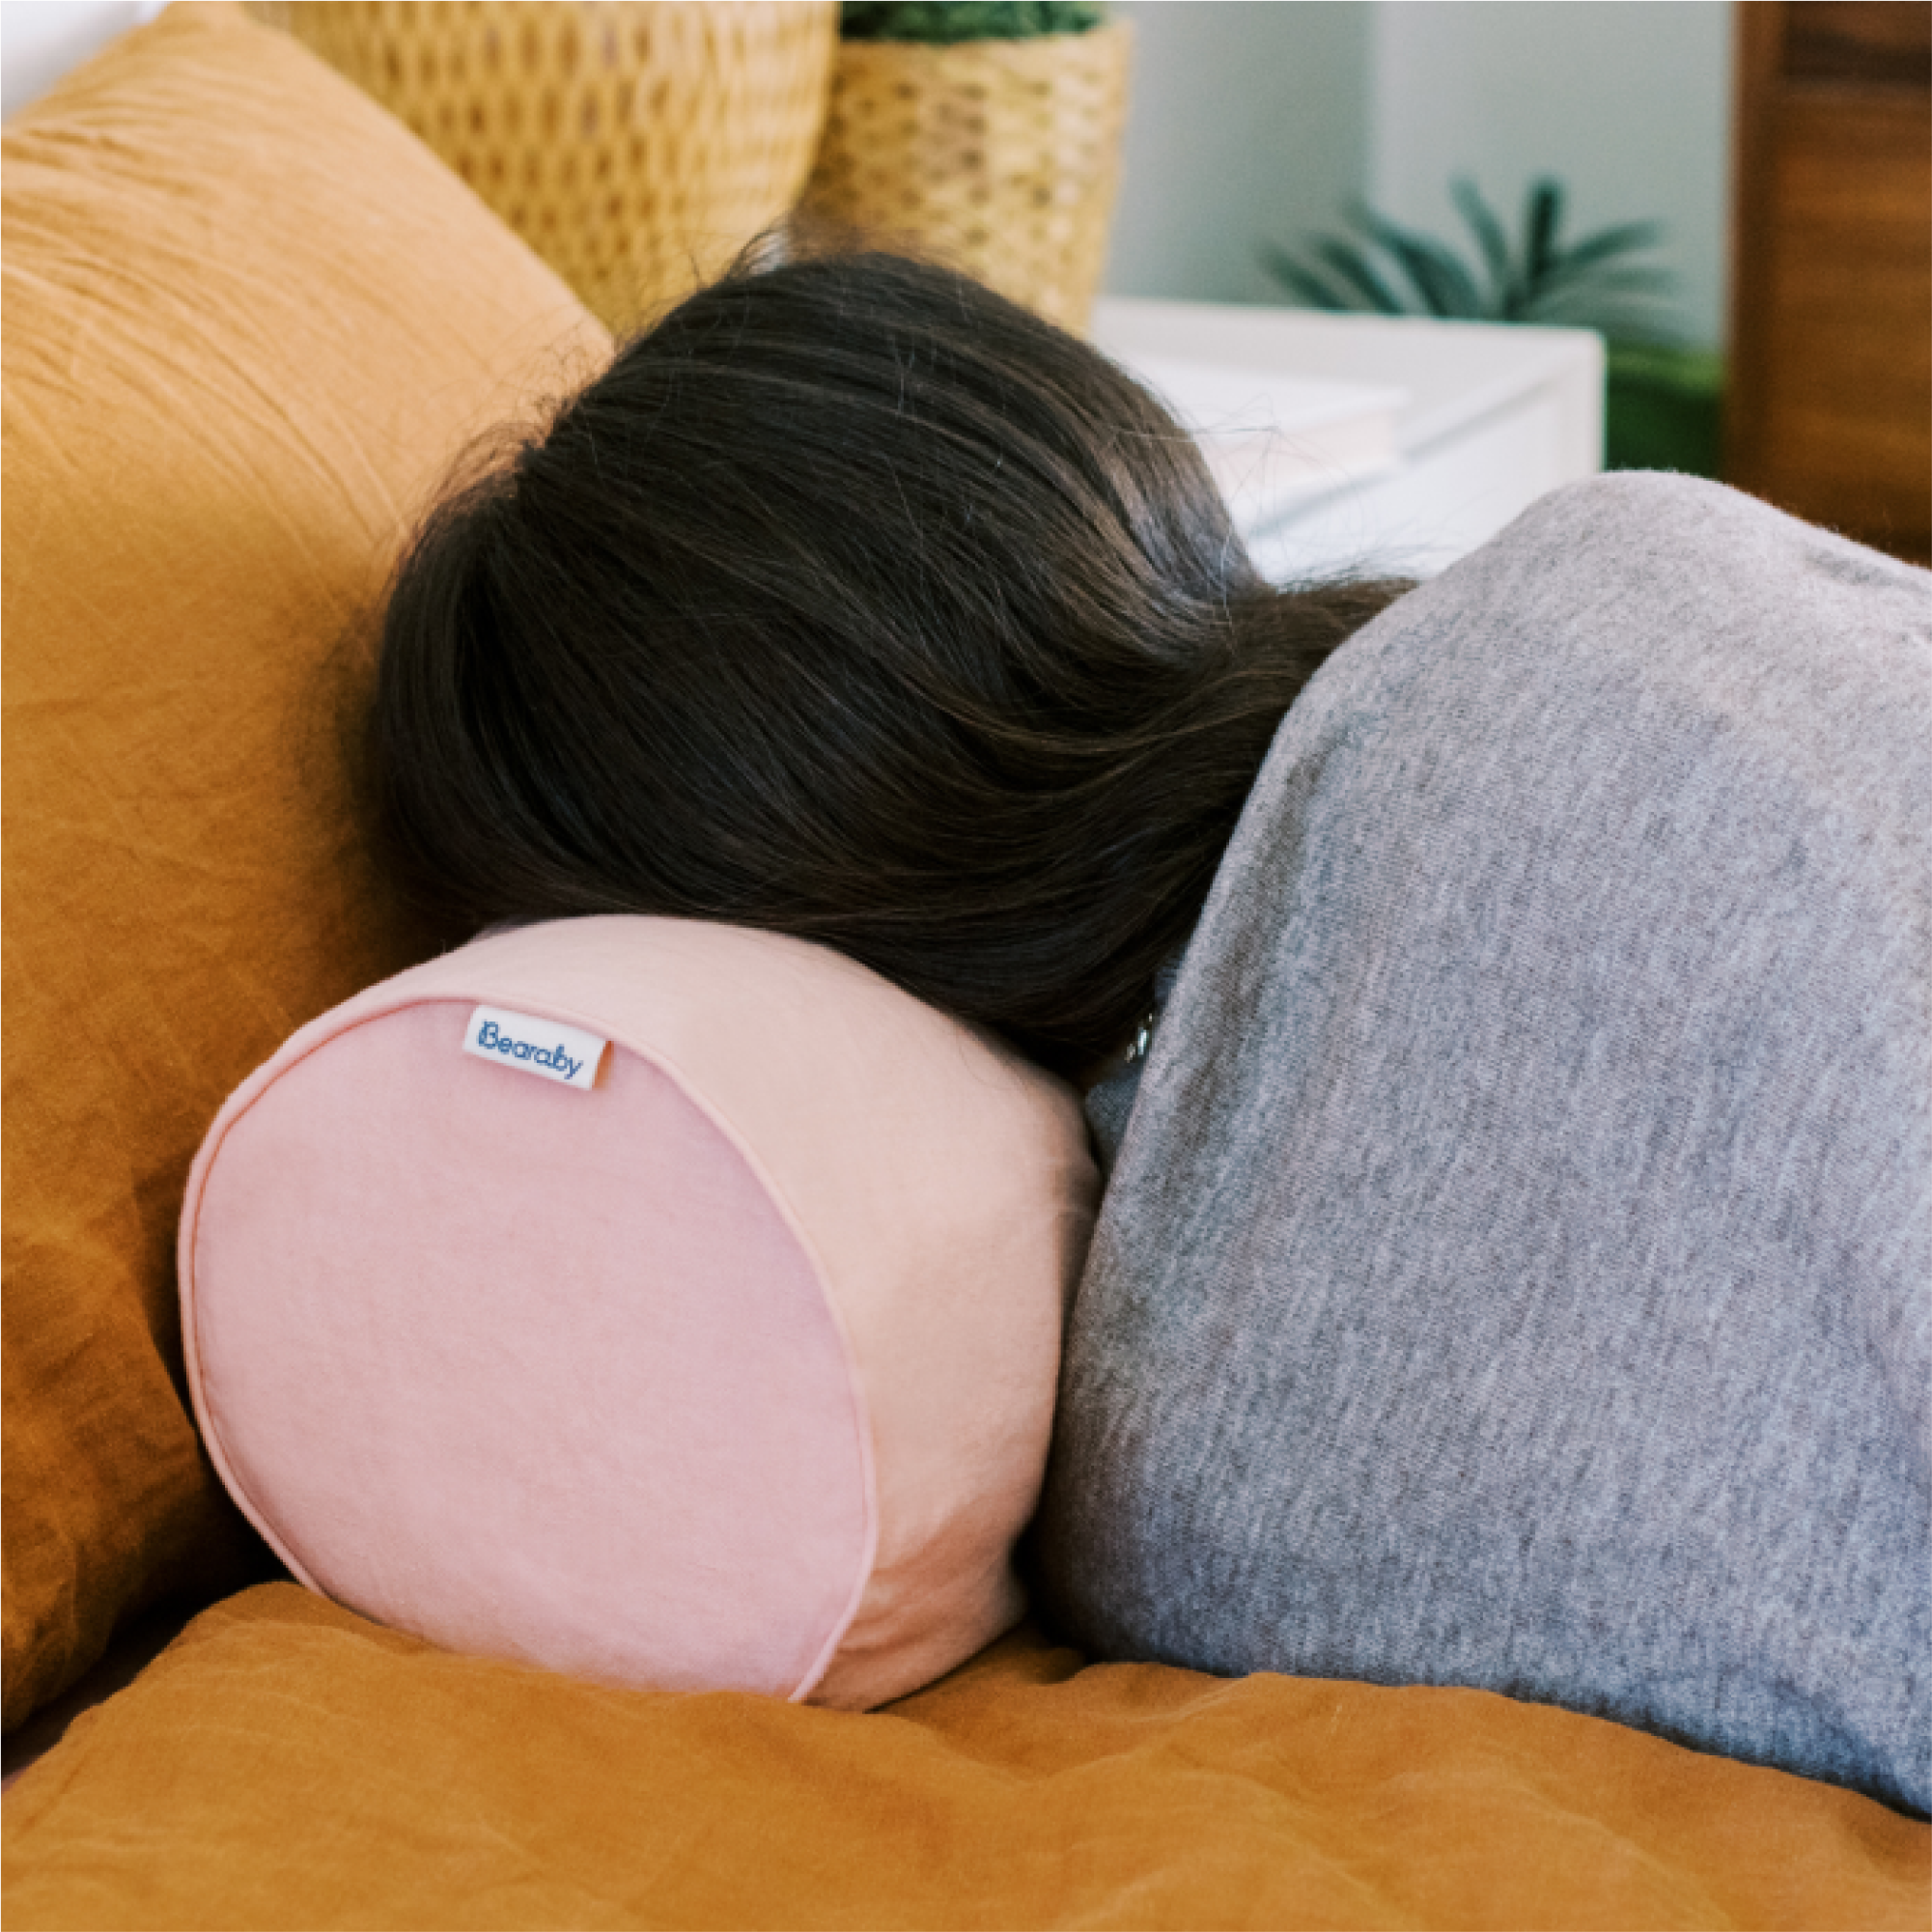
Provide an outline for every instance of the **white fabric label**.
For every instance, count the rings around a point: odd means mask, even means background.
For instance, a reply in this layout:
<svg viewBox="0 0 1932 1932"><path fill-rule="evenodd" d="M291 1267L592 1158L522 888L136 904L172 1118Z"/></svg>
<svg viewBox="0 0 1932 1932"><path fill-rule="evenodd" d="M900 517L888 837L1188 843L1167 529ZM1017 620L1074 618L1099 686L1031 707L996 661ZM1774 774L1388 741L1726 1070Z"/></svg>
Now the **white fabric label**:
<svg viewBox="0 0 1932 1932"><path fill-rule="evenodd" d="M573 1026L481 1004L474 1009L463 1041L463 1051L586 1091L593 1087L608 1040Z"/></svg>

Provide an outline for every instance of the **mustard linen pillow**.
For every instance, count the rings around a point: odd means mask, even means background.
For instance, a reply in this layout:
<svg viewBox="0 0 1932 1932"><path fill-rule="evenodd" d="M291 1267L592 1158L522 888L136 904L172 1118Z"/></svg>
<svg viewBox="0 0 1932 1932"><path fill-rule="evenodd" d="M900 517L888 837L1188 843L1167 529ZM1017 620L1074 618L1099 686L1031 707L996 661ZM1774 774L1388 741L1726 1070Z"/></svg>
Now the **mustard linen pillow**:
<svg viewBox="0 0 1932 1932"><path fill-rule="evenodd" d="M294 1027L428 949L376 878L350 804L338 734L368 671L366 614L410 517L462 442L539 393L561 393L594 369L609 343L561 283L405 127L291 40L220 6L193 6L126 37L8 126L4 138L4 1723L11 1729L99 1656L119 1619L160 1594L227 1588L253 1546L203 1456L184 1401L171 1246L190 1159L225 1095Z"/></svg>

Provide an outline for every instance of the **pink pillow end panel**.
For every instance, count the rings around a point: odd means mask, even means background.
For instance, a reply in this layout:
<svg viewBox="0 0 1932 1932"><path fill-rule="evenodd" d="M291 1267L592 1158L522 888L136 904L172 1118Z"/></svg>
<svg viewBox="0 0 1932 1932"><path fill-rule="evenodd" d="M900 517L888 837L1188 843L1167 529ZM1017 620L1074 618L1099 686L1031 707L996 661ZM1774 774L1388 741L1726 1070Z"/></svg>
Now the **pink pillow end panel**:
<svg viewBox="0 0 1932 1932"><path fill-rule="evenodd" d="M717 924L603 916L500 932L376 987L305 1027L230 1098L190 1175L179 1256L190 1387L210 1452L230 1492L299 1580L357 1611L442 1645L636 1688L743 1690L860 1709L942 1675L1013 1623L1022 1607L1010 1557L1044 1477L1064 1314L1091 1227L1097 1186L1075 1096L1061 1083L824 947Z"/></svg>

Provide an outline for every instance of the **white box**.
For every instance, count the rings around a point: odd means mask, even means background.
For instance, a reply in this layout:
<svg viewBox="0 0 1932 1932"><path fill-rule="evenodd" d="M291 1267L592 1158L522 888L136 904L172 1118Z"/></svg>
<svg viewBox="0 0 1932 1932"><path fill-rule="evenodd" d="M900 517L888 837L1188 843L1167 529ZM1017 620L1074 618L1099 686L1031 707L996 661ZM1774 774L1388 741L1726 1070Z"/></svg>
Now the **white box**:
<svg viewBox="0 0 1932 1932"><path fill-rule="evenodd" d="M1395 460L1374 471L1337 476L1332 488L1311 489L1307 475L1263 469L1227 492L1237 524L1258 567L1276 582L1345 574L1432 574L1489 539L1546 491L1602 469L1604 351L1600 337L1586 330L1105 296L1094 305L1093 344L1161 389L1161 370L1222 371L1238 388L1279 382L1281 421L1291 419L1298 386L1313 382L1403 392L1394 411Z"/></svg>

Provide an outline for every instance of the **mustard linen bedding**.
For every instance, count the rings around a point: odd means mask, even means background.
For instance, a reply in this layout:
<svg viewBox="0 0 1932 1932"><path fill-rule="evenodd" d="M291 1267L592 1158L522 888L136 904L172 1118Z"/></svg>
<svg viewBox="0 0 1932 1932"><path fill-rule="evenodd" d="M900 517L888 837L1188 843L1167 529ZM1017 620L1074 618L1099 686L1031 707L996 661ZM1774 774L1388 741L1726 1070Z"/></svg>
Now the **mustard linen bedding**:
<svg viewBox="0 0 1932 1932"><path fill-rule="evenodd" d="M33 1928L1033 1926L1923 1927L1932 1833L1867 1799L1820 1783L1694 1752L1609 1722L1478 1692L1374 1687L1265 1675L1230 1681L1157 1666L1093 1666L1024 1628L932 1689L875 1715L837 1713L735 1694L629 1693L431 1650L285 1583L254 1588L202 1614L128 1690L81 1719L1 1806L10 1932Z"/></svg>

